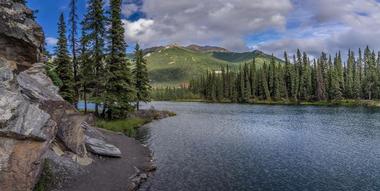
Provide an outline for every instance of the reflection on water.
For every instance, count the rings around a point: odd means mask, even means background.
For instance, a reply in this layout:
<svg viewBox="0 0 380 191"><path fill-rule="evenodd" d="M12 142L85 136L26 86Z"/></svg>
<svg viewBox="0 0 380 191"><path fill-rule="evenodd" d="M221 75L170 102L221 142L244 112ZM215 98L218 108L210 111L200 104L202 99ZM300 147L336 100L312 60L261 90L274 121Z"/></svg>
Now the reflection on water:
<svg viewBox="0 0 380 191"><path fill-rule="evenodd" d="M158 168L157 172L140 190L166 191L239 190L281 190L380 190L380 111L375 109L334 107L273 106L238 105L228 104L177 103L165 102L156 102L151 104L158 109L170 110L176 112L178 116L154 122L141 129L139 135L140 139L149 145L154 153L155 162Z"/></svg>

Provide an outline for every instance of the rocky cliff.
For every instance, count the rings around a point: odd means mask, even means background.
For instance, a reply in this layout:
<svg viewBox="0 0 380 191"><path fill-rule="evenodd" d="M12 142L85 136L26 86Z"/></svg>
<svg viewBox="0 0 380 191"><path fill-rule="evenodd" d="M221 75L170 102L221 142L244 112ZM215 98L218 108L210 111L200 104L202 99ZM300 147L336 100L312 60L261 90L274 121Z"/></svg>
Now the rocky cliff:
<svg viewBox="0 0 380 191"><path fill-rule="evenodd" d="M42 58L42 50L44 42L44 36L41 27L34 21L32 11L23 5L9 0L0 0L0 7L0 191L28 191L33 189L37 181L46 158L56 161L56 165L78 166L91 164L92 160L87 150L96 154L114 157L121 156L120 150L113 145L107 144L101 133L89 125L87 116L80 115L74 107L62 99L58 93L58 89L46 75L44 64L40 63Z"/></svg>

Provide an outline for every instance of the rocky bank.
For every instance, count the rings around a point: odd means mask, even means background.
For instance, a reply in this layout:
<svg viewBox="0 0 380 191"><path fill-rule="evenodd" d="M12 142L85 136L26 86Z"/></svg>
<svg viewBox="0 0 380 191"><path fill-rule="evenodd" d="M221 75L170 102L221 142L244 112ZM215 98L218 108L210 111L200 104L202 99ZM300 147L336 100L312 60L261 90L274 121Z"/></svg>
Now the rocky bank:
<svg viewBox="0 0 380 191"><path fill-rule="evenodd" d="M120 147L128 147L132 142L129 138L109 133L105 133L93 126L91 117L80 114L72 105L63 100L58 93L58 89L46 75L43 60L42 52L44 41L44 35L42 29L34 20L33 12L22 4L15 3L11 0L0 0L0 191L29 191L33 190L40 177L43 168L48 163L51 170L50 176L54 176L54 189L67 188L63 190L71 190L69 183L75 183L82 186L83 190L87 187L93 188L90 181L101 181L102 177L112 177L116 180L118 171L106 171L100 164L109 164L108 168L116 169L115 165L120 165L119 169L126 171L122 178L136 173L135 167L142 169L151 165L148 149L134 142L132 147L138 150L135 157L124 152L130 152L124 148L120 150L115 144ZM98 180L85 180L89 172L93 173L100 173ZM138 175L122 180L131 185L131 189L135 189L132 179L140 176ZM115 189L98 187L98 190L127 190L126 186ZM82 179L87 182L79 183Z"/></svg>

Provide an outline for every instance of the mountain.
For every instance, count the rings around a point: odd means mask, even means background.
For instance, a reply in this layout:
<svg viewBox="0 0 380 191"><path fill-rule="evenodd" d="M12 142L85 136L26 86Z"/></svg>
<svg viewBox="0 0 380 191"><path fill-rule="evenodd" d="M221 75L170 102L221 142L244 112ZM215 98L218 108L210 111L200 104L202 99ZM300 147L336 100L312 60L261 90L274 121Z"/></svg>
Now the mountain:
<svg viewBox="0 0 380 191"><path fill-rule="evenodd" d="M185 47L174 44L172 45L150 48L144 50L145 56L148 62L148 71L154 87L177 86L182 83L186 83L209 70L220 70L220 67L229 65L232 68L236 68L245 63L251 63L254 57L258 66L262 65L265 62L270 63L271 56L260 51L246 52L241 53L231 52L223 48L211 46L204 46L192 45ZM277 58L275 58L278 63L284 62Z"/></svg>
<svg viewBox="0 0 380 191"><path fill-rule="evenodd" d="M204 52L230 52L230 51L224 48L213 46L202 46L196 45L192 44L194 45L190 45L185 48L195 51Z"/></svg>

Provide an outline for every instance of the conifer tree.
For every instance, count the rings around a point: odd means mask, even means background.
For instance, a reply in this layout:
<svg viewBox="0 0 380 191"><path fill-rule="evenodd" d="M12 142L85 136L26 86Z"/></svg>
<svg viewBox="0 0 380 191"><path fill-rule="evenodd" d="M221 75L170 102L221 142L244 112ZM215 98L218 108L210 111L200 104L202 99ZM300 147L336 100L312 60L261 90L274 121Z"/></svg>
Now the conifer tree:
<svg viewBox="0 0 380 191"><path fill-rule="evenodd" d="M70 28L69 43L71 48L72 60L73 69L74 89L75 95L74 97L76 104L79 100L80 95L79 91L80 87L78 65L78 60L77 55L78 49L77 28L77 22L78 18L77 11L77 0L71 0L70 3L70 9L69 20Z"/></svg>
<svg viewBox="0 0 380 191"><path fill-rule="evenodd" d="M293 59L294 63L293 69L291 73L291 82L292 80L291 89L291 93L293 97L293 98L296 102L298 100L299 88L299 68L296 59L295 55L293 55Z"/></svg>
<svg viewBox="0 0 380 191"><path fill-rule="evenodd" d="M143 56L143 51L140 49L138 44L136 44L135 53L135 65L133 73L134 73L135 82L136 96L137 94L136 103L136 107L138 111L139 109L139 104L141 101L145 102L149 102L150 100L150 93L151 87L149 83L148 72L146 64L148 64L147 63Z"/></svg>
<svg viewBox="0 0 380 191"><path fill-rule="evenodd" d="M24 5L28 2L25 0L13 0L14 2L24 4Z"/></svg>
<svg viewBox="0 0 380 191"><path fill-rule="evenodd" d="M255 57L252 61L252 63L250 67L250 81L251 91L251 95L254 97L256 97L257 87L257 82L256 77L257 79L256 72L256 64Z"/></svg>
<svg viewBox="0 0 380 191"><path fill-rule="evenodd" d="M84 110L86 114L87 112L87 105L89 94L93 91L91 91L93 87L94 81L96 80L95 75L94 66L91 61L89 49L88 51L88 36L86 35L84 30L82 30L82 34L80 42L81 42L80 54L79 61L81 67L79 69L79 77L82 90L84 105Z"/></svg>
<svg viewBox="0 0 380 191"><path fill-rule="evenodd" d="M287 52L285 50L284 54L285 68L284 74L285 73L284 75L285 85L287 89L287 95L290 96L292 92L292 65L291 67Z"/></svg>
<svg viewBox="0 0 380 191"><path fill-rule="evenodd" d="M326 63L327 58L325 53L322 53L322 55L319 60L318 58L316 72L317 85L316 94L318 100L325 100L326 98L326 85L325 78L326 80L324 73L325 73L324 70Z"/></svg>
<svg viewBox="0 0 380 191"><path fill-rule="evenodd" d="M57 72L59 77L62 81L62 85L60 88L60 93L63 98L72 104L74 101L73 80L72 69L69 55L68 54L67 40L66 33L66 26L63 13L60 14L58 25L58 40L56 48L56 56L55 62L57 66Z"/></svg>
<svg viewBox="0 0 380 191"><path fill-rule="evenodd" d="M121 118L126 116L126 112L132 109L131 103L135 100L135 94L134 87L132 79L132 74L129 67L126 56L126 44L124 40L124 30L123 25L121 19L121 0L110 0L110 13L111 25L108 34L110 43L109 44L109 54L107 60L107 69L106 98L108 118ZM141 59L140 52L139 50L137 53L139 57L135 59ZM144 62L142 59L140 62Z"/></svg>
<svg viewBox="0 0 380 191"><path fill-rule="evenodd" d="M351 98L353 97L354 75L355 57L354 59L352 52L351 54L351 50L349 50L348 54L347 67L346 72L345 89L345 93L347 98Z"/></svg>
<svg viewBox="0 0 380 191"><path fill-rule="evenodd" d="M265 99L270 100L271 100L270 89L269 91L268 80L267 76L268 74L268 69L266 63L264 62L262 69L261 75L262 77L261 81L262 83L263 95Z"/></svg>
<svg viewBox="0 0 380 191"><path fill-rule="evenodd" d="M94 81L94 89L93 98L96 104L95 107L95 114L98 115L99 113L99 107L98 105L104 102L103 97L105 81L106 75L105 77L104 59L105 55L104 54L104 48L105 44L104 40L105 34L105 24L106 18L104 14L103 4L104 4L103 0L89 0L88 5L88 11L84 17L83 24L83 30L85 31L86 37L88 40L89 47L89 51L91 55L91 61L94 65L94 76L97 80Z"/></svg>

